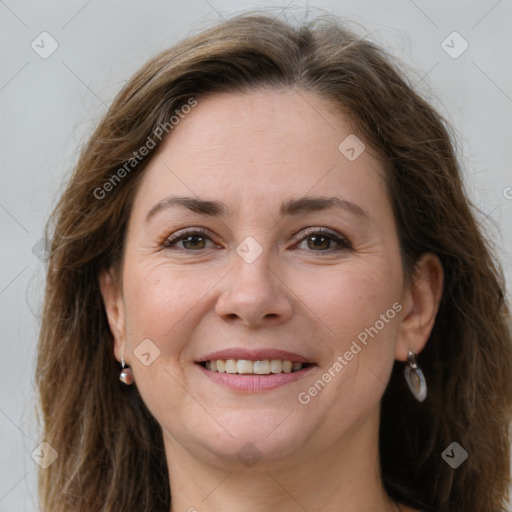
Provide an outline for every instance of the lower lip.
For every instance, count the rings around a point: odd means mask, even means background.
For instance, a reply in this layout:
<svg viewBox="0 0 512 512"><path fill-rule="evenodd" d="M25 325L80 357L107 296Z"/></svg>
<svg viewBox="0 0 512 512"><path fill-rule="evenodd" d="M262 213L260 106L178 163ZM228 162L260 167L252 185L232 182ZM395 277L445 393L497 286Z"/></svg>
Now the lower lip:
<svg viewBox="0 0 512 512"><path fill-rule="evenodd" d="M203 374L216 383L234 390L248 392L257 392L269 390L297 381L309 374L316 365L310 365L296 372L264 375L242 374L232 374L215 372L208 370L197 363L198 367Z"/></svg>

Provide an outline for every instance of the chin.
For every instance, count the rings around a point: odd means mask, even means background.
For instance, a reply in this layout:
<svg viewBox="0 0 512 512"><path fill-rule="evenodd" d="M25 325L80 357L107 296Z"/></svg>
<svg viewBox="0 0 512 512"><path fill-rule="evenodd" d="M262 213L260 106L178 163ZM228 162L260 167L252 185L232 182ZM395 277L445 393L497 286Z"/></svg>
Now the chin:
<svg viewBox="0 0 512 512"><path fill-rule="evenodd" d="M290 409L266 409L253 410L245 409L231 413L216 416L217 422L208 415L208 422L205 417L198 425L196 421L180 435L174 436L179 439L182 447L190 453L214 466L233 468L234 463L238 464L240 469L258 467L258 469L267 469L286 464L287 460L296 458L299 454L303 453L304 447L312 433L306 428L305 422L300 420L297 414ZM172 428L167 430L172 433Z"/></svg>

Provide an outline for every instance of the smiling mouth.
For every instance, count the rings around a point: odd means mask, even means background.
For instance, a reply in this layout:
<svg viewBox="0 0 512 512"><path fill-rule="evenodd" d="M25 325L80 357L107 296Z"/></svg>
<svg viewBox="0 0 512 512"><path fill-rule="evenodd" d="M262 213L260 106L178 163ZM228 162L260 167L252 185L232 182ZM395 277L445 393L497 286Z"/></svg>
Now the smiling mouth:
<svg viewBox="0 0 512 512"><path fill-rule="evenodd" d="M213 372L222 373L244 375L268 375L284 373L294 373L312 365L307 363L287 360L274 359L258 360L256 361L244 359L218 359L216 360L203 361L198 363L204 368Z"/></svg>

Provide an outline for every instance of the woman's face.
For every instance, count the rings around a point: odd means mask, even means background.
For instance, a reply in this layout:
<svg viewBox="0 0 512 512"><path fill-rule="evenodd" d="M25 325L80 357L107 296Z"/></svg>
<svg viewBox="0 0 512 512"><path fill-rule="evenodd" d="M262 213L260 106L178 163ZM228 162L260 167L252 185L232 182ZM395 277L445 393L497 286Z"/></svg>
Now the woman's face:
<svg viewBox="0 0 512 512"><path fill-rule="evenodd" d="M264 90L248 94L213 95L201 100L175 127L148 165L135 197L128 228L121 289L110 315L115 338L115 356L132 366L136 384L147 406L162 427L167 451L183 451L213 463L247 456L285 465L314 454L325 453L360 436L375 435L380 402L395 358L407 353L398 327L409 306L403 287L401 260L393 215L382 178L382 168L353 134L350 127L328 102L309 92ZM220 373L223 366L228 371L261 373ZM186 195L187 200L170 201Z"/></svg>

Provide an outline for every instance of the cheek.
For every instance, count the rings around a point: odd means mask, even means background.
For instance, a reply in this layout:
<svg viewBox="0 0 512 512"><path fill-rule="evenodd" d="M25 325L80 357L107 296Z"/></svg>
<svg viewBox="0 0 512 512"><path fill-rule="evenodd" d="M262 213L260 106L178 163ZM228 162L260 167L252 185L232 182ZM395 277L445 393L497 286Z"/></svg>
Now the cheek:
<svg viewBox="0 0 512 512"><path fill-rule="evenodd" d="M171 359L176 359L187 339L186 333L190 328L190 320L193 315L194 307L198 305L208 289L215 281L193 271L180 272L165 264L158 267L147 269L128 268L125 289L125 301L127 316L127 327L132 352L142 340L148 338L157 345L162 354Z"/></svg>
<svg viewBox="0 0 512 512"><path fill-rule="evenodd" d="M399 265L395 266L382 259L378 264L374 259L371 264L354 264L338 270L325 279L316 280L322 287L316 287L308 305L318 319L319 343L323 344L322 374L318 376L326 385L313 380L304 384L302 399L308 399L312 418L327 408L331 411L330 424L335 428L350 419L354 421L366 412L373 409L380 400L393 365L399 312L403 309L399 302L401 281ZM304 282L304 293L308 289Z"/></svg>
<svg viewBox="0 0 512 512"><path fill-rule="evenodd" d="M400 277L395 270L396 266L390 264L382 259L365 262L361 261L352 263L324 274L319 274L314 278L306 278L302 284L296 283L302 290L301 295L306 303L317 316L325 330L327 340L331 340L329 344L337 350L343 349L361 333L374 326L377 321L378 331L389 331L394 332L396 322L391 321L397 316L396 306L393 310L393 305L400 298ZM385 318L381 320L383 314Z"/></svg>
<svg viewBox="0 0 512 512"><path fill-rule="evenodd" d="M195 315L199 302L214 283L192 271L180 272L166 264L149 268L142 265L127 267L124 291L126 314L128 349L131 356L131 365L136 385L147 407L156 418L172 417L174 406L186 399L186 393L182 387L183 377L180 358L189 340L197 322Z"/></svg>

